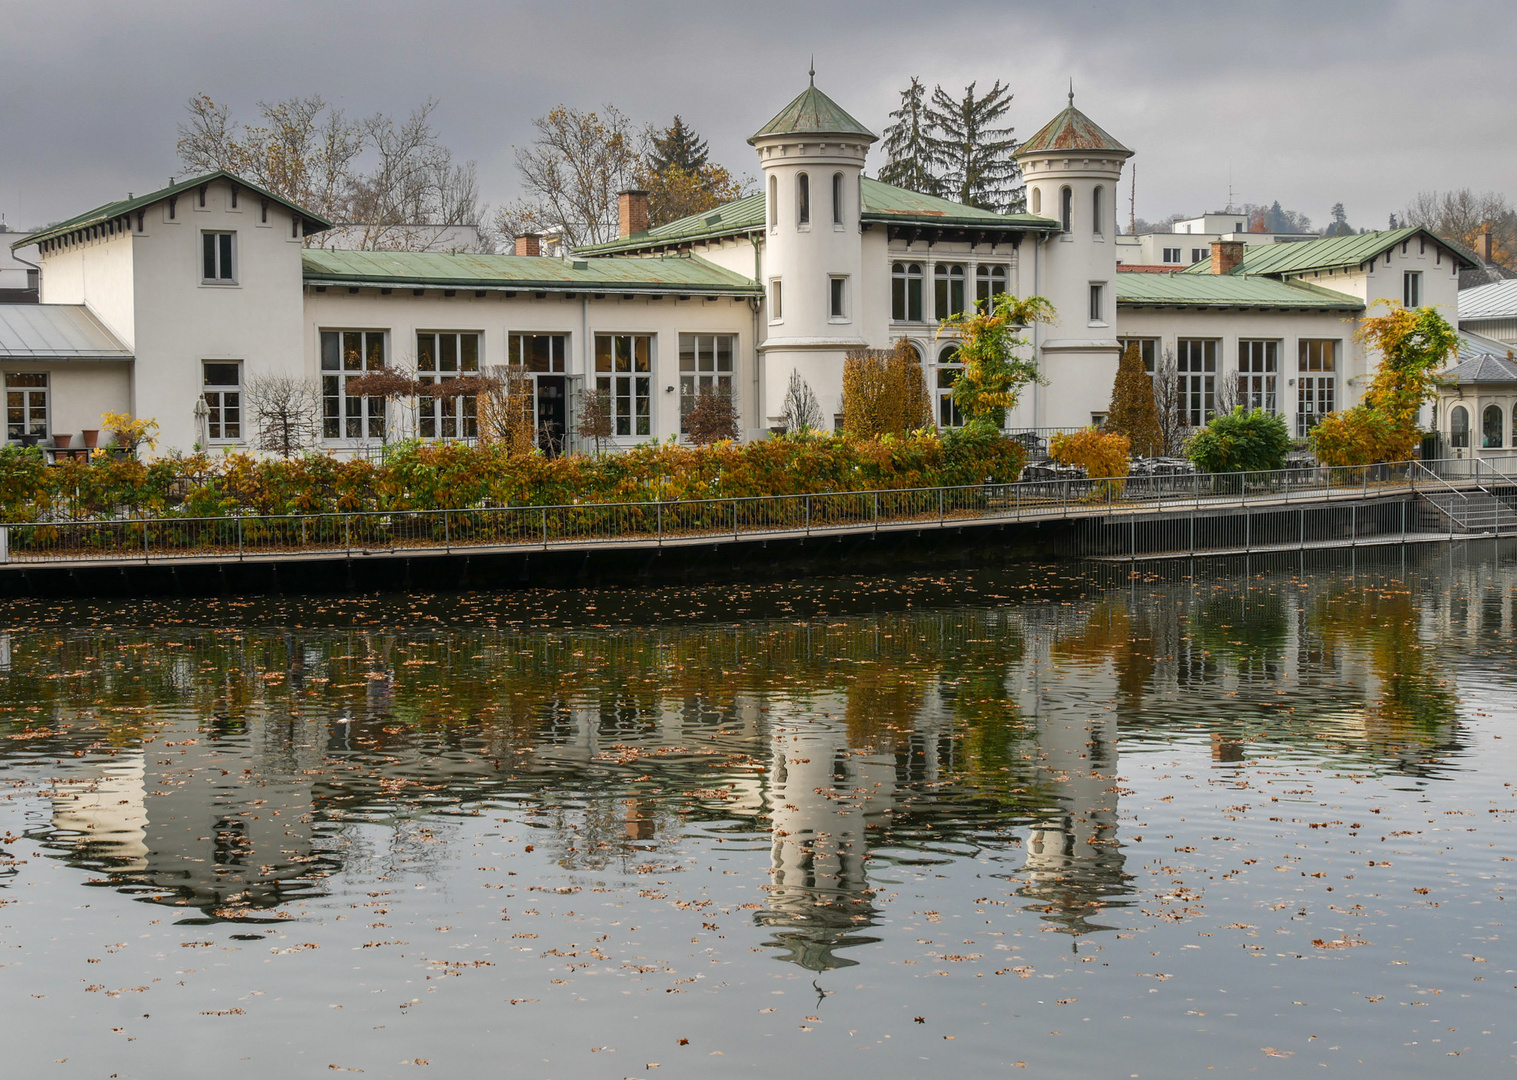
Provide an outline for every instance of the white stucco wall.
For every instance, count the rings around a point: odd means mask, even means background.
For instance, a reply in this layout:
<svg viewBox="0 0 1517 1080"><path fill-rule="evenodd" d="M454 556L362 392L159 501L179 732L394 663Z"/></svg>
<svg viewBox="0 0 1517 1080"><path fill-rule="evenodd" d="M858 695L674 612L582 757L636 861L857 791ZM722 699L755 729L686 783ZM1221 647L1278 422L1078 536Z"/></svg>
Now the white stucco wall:
<svg viewBox="0 0 1517 1080"><path fill-rule="evenodd" d="M134 348L136 328L136 311L134 301L134 236L123 232L116 232L101 238L72 242L41 259L40 303L83 304L129 349Z"/></svg>

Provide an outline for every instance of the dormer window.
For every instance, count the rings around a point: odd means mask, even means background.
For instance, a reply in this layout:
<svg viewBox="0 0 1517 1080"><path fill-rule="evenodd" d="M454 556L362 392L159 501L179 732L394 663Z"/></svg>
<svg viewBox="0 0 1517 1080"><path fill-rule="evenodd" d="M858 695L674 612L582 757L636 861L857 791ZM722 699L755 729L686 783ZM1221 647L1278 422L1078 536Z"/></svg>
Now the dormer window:
<svg viewBox="0 0 1517 1080"><path fill-rule="evenodd" d="M809 185L809 176L805 173L799 173L797 179L797 225L802 226L809 226L811 221L811 215Z"/></svg>
<svg viewBox="0 0 1517 1080"><path fill-rule="evenodd" d="M203 282L215 284L233 284L236 280L234 260L234 232L204 232L203 237Z"/></svg>

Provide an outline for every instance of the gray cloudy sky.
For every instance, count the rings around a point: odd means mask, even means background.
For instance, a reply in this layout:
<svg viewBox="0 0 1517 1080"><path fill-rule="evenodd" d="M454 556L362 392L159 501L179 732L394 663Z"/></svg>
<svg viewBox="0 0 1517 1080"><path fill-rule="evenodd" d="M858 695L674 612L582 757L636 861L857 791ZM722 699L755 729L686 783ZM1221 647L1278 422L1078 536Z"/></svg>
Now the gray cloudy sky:
<svg viewBox="0 0 1517 1080"><path fill-rule="evenodd" d="M427 96L439 101L436 123L458 158L477 160L484 197L497 205L517 194L512 146L530 140L530 120L560 102L586 108L610 101L637 120L667 121L677 111L710 141L714 157L741 173L759 171L745 139L801 90L814 51L818 86L878 133L909 75L953 89L1001 78L1016 91L1011 120L1025 139L1062 106L1068 77L1074 77L1078 105L1137 153L1137 215L1149 218L1222 206L1231 180L1238 202L1280 201L1322 223L1333 201L1345 202L1351 224L1379 227L1419 189L1459 186L1498 190L1517 202L1517 48L1517 22L1507 0L1381 3L1327 0L1137 3L1130 0L797 2L485 2L481 0L265 0L261 3L11 0L0 23L0 209L13 227L46 223L163 183L176 170L175 133L187 97L203 91L251 121L257 100L317 93L353 113L404 113Z"/></svg>

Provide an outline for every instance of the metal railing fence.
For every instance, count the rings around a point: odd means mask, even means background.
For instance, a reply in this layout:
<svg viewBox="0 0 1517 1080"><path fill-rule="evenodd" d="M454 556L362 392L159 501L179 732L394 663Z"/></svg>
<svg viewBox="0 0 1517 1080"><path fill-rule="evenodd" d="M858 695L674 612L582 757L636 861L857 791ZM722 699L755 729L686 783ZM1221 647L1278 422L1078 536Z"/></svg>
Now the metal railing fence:
<svg viewBox="0 0 1517 1080"><path fill-rule="evenodd" d="M0 564L51 563L86 560L151 562L191 558L241 559L316 556L625 543L668 543L962 524L977 521L1096 519L1125 514L1130 535L1141 517L1160 519L1243 508L1353 500L1364 502L1415 491L1458 491L1450 479L1479 485L1468 459L1449 462L1408 462L1358 467L1314 467L1243 473L1159 475L1114 479L1056 479L943 487L664 501L211 517L170 517L16 523L0 526ZM1486 466L1507 489L1517 490L1517 480ZM1092 555L1111 546L1091 533ZM1186 545L1195 548L1193 520Z"/></svg>

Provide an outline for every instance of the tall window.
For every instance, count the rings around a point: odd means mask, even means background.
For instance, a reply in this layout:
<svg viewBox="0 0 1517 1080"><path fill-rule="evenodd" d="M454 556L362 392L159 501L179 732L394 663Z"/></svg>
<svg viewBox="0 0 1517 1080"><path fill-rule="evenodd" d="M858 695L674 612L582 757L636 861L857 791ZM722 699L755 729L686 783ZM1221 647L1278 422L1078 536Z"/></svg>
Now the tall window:
<svg viewBox="0 0 1517 1080"><path fill-rule="evenodd" d="M1215 385L1217 366L1217 341L1213 339L1182 339L1177 342L1176 369L1183 416L1186 423L1193 427L1198 427L1206 423L1215 413Z"/></svg>
<svg viewBox="0 0 1517 1080"><path fill-rule="evenodd" d="M935 297L934 316L940 320L965 311L965 267L960 264L938 264L934 270Z"/></svg>
<svg viewBox="0 0 1517 1080"><path fill-rule="evenodd" d="M5 375L7 411L7 439L18 440L25 436L46 437L48 433L48 376L44 373L18 373L12 372Z"/></svg>
<svg viewBox="0 0 1517 1080"><path fill-rule="evenodd" d="M385 332L379 330L321 331L321 352L323 415L323 439L383 438L385 434L385 399L381 397L357 397L346 394L347 382L386 365Z"/></svg>
<svg viewBox="0 0 1517 1080"><path fill-rule="evenodd" d="M842 173L835 173L832 178L832 192L833 224L840 226L844 223L844 178Z"/></svg>
<svg viewBox="0 0 1517 1080"><path fill-rule="evenodd" d="M688 433L687 416L699 393L717 392L731 399L733 392L734 362L737 340L735 335L722 335L683 333L679 337L680 356L681 434Z"/></svg>
<svg viewBox="0 0 1517 1080"><path fill-rule="evenodd" d="M848 316L847 311L847 278L843 276L830 276L828 280L828 290L829 318L833 320L846 320Z"/></svg>
<svg viewBox="0 0 1517 1080"><path fill-rule="evenodd" d="M1060 223L1062 231L1066 233L1072 231L1072 214L1073 194L1071 188L1065 186L1061 191Z"/></svg>
<svg viewBox="0 0 1517 1080"><path fill-rule="evenodd" d="M805 173L799 173L797 179L797 225L805 226L810 225L811 215L809 185L809 176Z"/></svg>
<svg viewBox="0 0 1517 1080"><path fill-rule="evenodd" d="M203 281L223 284L235 282L234 251L234 234L230 232L206 232L202 234L203 248Z"/></svg>
<svg viewBox="0 0 1517 1080"><path fill-rule="evenodd" d="M1006 293L1008 288L1008 272L1005 266L982 266L977 267L976 276L976 305L981 314L988 313L994 296Z"/></svg>
<svg viewBox="0 0 1517 1080"><path fill-rule="evenodd" d="M617 436L645 436L651 434L651 337L644 335L601 335L595 337L595 361L597 376L597 389L608 393L613 434Z"/></svg>
<svg viewBox="0 0 1517 1080"><path fill-rule="evenodd" d="M771 174L768 184L768 196L769 223L772 229L778 226L778 210L777 177Z"/></svg>
<svg viewBox="0 0 1517 1080"><path fill-rule="evenodd" d="M207 408L206 436L209 442L237 442L241 440L241 363L236 360L203 361L203 395Z"/></svg>
<svg viewBox="0 0 1517 1080"><path fill-rule="evenodd" d="M1299 343L1298 380L1297 437L1304 437L1323 417L1335 409L1337 339L1301 339Z"/></svg>
<svg viewBox="0 0 1517 1080"><path fill-rule="evenodd" d="M1089 318L1091 322L1100 322L1104 320L1104 285L1100 283L1091 283L1089 287Z"/></svg>
<svg viewBox="0 0 1517 1080"><path fill-rule="evenodd" d="M508 337L507 364L523 367L530 373L563 373L565 369L567 334L554 334L510 333Z"/></svg>
<svg viewBox="0 0 1517 1080"><path fill-rule="evenodd" d="M1033 188L1031 196L1031 213L1036 214L1041 214L1041 189Z"/></svg>
<svg viewBox="0 0 1517 1080"><path fill-rule="evenodd" d="M898 322L923 322L923 285L924 277L921 263L896 263L892 266L892 319Z"/></svg>
<svg viewBox="0 0 1517 1080"><path fill-rule="evenodd" d="M1277 385L1279 342L1271 340L1244 340L1239 343L1238 381L1238 402L1247 409L1261 408L1272 414L1277 412Z"/></svg>
<svg viewBox="0 0 1517 1080"><path fill-rule="evenodd" d="M770 318L773 322L783 319L782 300L782 281L778 279L772 279L770 287Z"/></svg>
<svg viewBox="0 0 1517 1080"><path fill-rule="evenodd" d="M417 360L418 378L422 383L438 384L464 376L478 374L481 336L477 333L440 333L422 332L417 336ZM418 401L418 435L424 439L472 438L477 436L477 397L473 395L421 396Z"/></svg>
<svg viewBox="0 0 1517 1080"><path fill-rule="evenodd" d="M1092 194L1092 209L1093 215L1092 232L1097 235L1103 234L1103 188L1097 185Z"/></svg>
<svg viewBox="0 0 1517 1080"><path fill-rule="evenodd" d="M1418 271L1406 271L1404 275L1404 292L1403 303L1405 308L1413 308L1422 305L1422 273Z"/></svg>
<svg viewBox="0 0 1517 1080"><path fill-rule="evenodd" d="M1450 426L1451 444L1453 448L1468 448L1470 441L1470 422L1468 410L1463 405L1457 405L1450 412Z"/></svg>
<svg viewBox="0 0 1517 1080"><path fill-rule="evenodd" d="M959 363L957 346L948 346L940 352L937 365L934 391L937 402L937 418L939 426L945 428L962 426L963 420L958 407L952 397L952 386L963 370L963 365Z"/></svg>
<svg viewBox="0 0 1517 1080"><path fill-rule="evenodd" d="M1503 411L1499 405L1491 404L1484 409L1482 419L1482 447L1486 449L1502 449L1504 432Z"/></svg>

